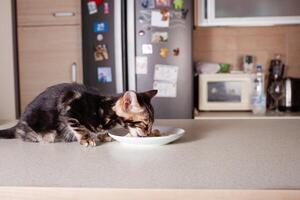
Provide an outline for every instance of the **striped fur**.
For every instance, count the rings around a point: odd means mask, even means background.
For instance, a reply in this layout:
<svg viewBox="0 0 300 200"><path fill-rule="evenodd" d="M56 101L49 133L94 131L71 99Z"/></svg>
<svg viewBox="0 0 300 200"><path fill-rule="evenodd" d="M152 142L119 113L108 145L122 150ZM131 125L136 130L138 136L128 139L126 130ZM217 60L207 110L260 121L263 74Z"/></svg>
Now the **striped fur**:
<svg viewBox="0 0 300 200"><path fill-rule="evenodd" d="M138 136L146 136L151 129L154 119L153 109L150 103L151 98L158 92L153 90L145 93L137 93L129 91L118 97L109 97L100 95L100 92L96 89L84 87L84 85L72 83L73 84L65 83L50 87L34 99L27 107L21 117L18 124L14 127L10 129L0 131L0 138L20 138L25 141L36 142L52 142L61 141L70 142L77 141L81 144L87 146L95 146L100 138L104 138L103 133L107 133L108 130L119 124L131 130L137 130Z"/></svg>

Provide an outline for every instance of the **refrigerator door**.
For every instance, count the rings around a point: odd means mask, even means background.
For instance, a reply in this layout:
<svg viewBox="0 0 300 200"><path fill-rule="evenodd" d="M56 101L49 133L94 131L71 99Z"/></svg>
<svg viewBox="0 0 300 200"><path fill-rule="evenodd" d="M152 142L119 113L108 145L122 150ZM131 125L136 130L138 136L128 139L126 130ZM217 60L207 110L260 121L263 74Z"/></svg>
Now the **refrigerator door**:
<svg viewBox="0 0 300 200"><path fill-rule="evenodd" d="M135 1L135 18L136 56L143 56L142 60L147 58L147 72L143 71L143 69L138 69L143 72L136 75L136 86L137 91L146 91L154 88L154 79L164 79L169 82L171 78L175 82L176 87L174 91L169 93L171 90L166 89L160 96L166 95L166 97L155 97L152 101L154 108L156 118L193 118L193 83L192 50L192 10L193 12L192 5L193 1L184 0L183 10L180 8L175 11L175 1L168 1L173 3L166 7L142 5L143 2L152 2L150 1ZM159 65L167 65L179 70L174 74L156 74L156 77L153 76L159 71L154 69ZM167 16L169 16L169 24L167 27L164 21L156 17L163 12L167 12ZM155 34L157 35L161 34L162 39L167 33L167 40L166 38L159 42L155 41ZM143 52L143 45L152 45L152 53L145 48ZM164 84L164 80L160 80L160 83ZM136 66L137 69L142 66Z"/></svg>
<svg viewBox="0 0 300 200"><path fill-rule="evenodd" d="M126 89L125 66L126 61L123 55L123 46L124 48L123 40L124 36L123 25L125 20L124 16L123 1L115 0L108 0L97 5L94 5L96 1L82 0L82 19L83 41L83 59L84 79L84 83L89 86L97 87L101 90L103 94L107 94L112 95L112 94L121 93Z"/></svg>

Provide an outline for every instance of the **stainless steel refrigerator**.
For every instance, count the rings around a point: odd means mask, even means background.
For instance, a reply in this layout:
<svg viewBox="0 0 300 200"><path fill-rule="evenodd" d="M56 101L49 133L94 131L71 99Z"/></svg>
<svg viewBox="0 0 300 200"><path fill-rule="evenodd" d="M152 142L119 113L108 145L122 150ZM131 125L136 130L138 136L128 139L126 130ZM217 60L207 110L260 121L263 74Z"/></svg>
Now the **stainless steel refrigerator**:
<svg viewBox="0 0 300 200"><path fill-rule="evenodd" d="M99 88L103 94L114 95L129 90L134 90L139 92L157 88L159 92L152 102L154 109L156 118L179 118L184 119L193 117L193 78L192 55L192 43L193 9L192 0L82 0L82 7L83 54L84 84Z"/></svg>

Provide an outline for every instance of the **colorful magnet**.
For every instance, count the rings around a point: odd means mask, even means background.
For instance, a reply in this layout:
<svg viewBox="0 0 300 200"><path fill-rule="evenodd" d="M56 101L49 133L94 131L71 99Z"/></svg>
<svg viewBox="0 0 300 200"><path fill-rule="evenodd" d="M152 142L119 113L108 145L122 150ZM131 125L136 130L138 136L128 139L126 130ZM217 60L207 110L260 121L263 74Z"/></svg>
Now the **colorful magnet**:
<svg viewBox="0 0 300 200"><path fill-rule="evenodd" d="M104 45L98 45L95 47L94 58L95 56L95 61L100 61L109 59L108 52L106 45L102 44Z"/></svg>
<svg viewBox="0 0 300 200"><path fill-rule="evenodd" d="M182 9L184 4L184 1L182 0L174 0L173 3L174 9L177 10Z"/></svg>
<svg viewBox="0 0 300 200"><path fill-rule="evenodd" d="M109 12L109 6L108 2L105 2L104 5L104 14L109 14L110 10Z"/></svg>
<svg viewBox="0 0 300 200"><path fill-rule="evenodd" d="M144 36L145 35L145 31L141 30L138 32L139 36Z"/></svg>
<svg viewBox="0 0 300 200"><path fill-rule="evenodd" d="M141 0L141 6L146 9L148 8L149 4L149 0Z"/></svg>
<svg viewBox="0 0 300 200"><path fill-rule="evenodd" d="M102 34L98 34L97 36L97 40L100 41L102 41L104 37L103 36Z"/></svg>
<svg viewBox="0 0 300 200"><path fill-rule="evenodd" d="M156 6L159 7L170 7L171 5L171 0L156 0Z"/></svg>
<svg viewBox="0 0 300 200"><path fill-rule="evenodd" d="M161 19L163 21L168 21L169 19L169 13L168 9L164 8L165 9L160 9Z"/></svg>
<svg viewBox="0 0 300 200"><path fill-rule="evenodd" d="M174 50L173 48L173 56L178 56L180 53L180 49L179 48L175 48Z"/></svg>
<svg viewBox="0 0 300 200"><path fill-rule="evenodd" d="M103 3L103 0L95 0L97 6L98 6Z"/></svg>
<svg viewBox="0 0 300 200"><path fill-rule="evenodd" d="M152 35L151 42L154 43L160 43L167 42L168 40L168 32L156 32L152 33Z"/></svg>
<svg viewBox="0 0 300 200"><path fill-rule="evenodd" d="M89 13L90 15L94 14L98 12L97 6L95 1L89 1L87 4Z"/></svg>
<svg viewBox="0 0 300 200"><path fill-rule="evenodd" d="M169 51L168 48L161 48L160 51L160 56L164 58L167 57Z"/></svg>
<svg viewBox="0 0 300 200"><path fill-rule="evenodd" d="M97 78L99 83L108 83L112 82L112 72L111 67L98 67L97 72Z"/></svg>
<svg viewBox="0 0 300 200"><path fill-rule="evenodd" d="M97 22L94 22L93 27L93 31L96 32L107 32L108 30L108 26L106 22L99 22L101 23Z"/></svg>
<svg viewBox="0 0 300 200"><path fill-rule="evenodd" d="M181 9L182 15L182 19L186 19L186 17L189 11L188 9Z"/></svg>

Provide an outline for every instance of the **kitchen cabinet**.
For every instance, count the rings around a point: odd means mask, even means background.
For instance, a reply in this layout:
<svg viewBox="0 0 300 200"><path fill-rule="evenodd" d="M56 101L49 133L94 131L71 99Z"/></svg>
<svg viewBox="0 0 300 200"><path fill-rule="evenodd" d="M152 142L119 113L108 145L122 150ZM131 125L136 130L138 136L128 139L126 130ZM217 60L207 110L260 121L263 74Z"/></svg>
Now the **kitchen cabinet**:
<svg viewBox="0 0 300 200"><path fill-rule="evenodd" d="M52 85L64 82L82 82L82 77L81 22L81 18L80 14L81 6L80 1L76 0L68 0L64 1L56 0L17 0L18 38L19 71L20 93L20 97L21 111L23 111L29 102L33 100L38 94L48 87Z"/></svg>
<svg viewBox="0 0 300 200"><path fill-rule="evenodd" d="M253 0L249 1L231 0L196 0L197 26L247 26L268 25L291 24L300 24L300 0L284 0L286 1L278 0Z"/></svg>

